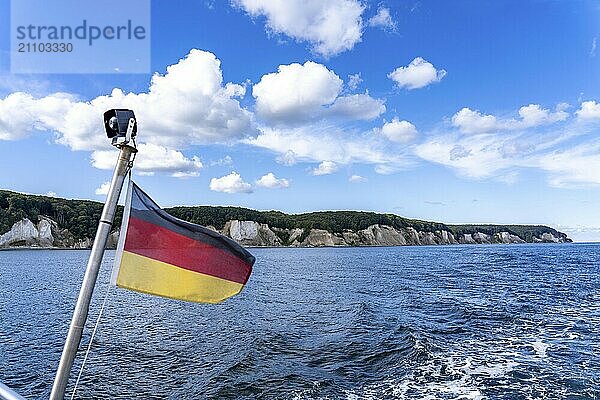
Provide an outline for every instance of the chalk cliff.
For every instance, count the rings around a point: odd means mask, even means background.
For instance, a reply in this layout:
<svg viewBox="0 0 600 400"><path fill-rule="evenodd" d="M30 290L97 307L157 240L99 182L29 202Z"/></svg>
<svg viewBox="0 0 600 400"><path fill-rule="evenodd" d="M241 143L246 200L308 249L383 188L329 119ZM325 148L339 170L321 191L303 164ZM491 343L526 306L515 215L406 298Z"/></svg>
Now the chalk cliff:
<svg viewBox="0 0 600 400"><path fill-rule="evenodd" d="M82 249L91 248L93 242L93 238L75 239L72 233L67 229L62 229L58 226L57 222L46 216L40 216L37 225L27 218L25 218L15 223L9 231L0 236L0 248L21 247L56 248L65 248ZM118 240L118 230L110 234L107 244L107 248L115 248Z"/></svg>
<svg viewBox="0 0 600 400"><path fill-rule="evenodd" d="M346 230L342 232L335 233L320 229L291 229L271 228L267 225L252 221L242 221L234 220L227 223L221 232L244 245L261 246L325 247L340 246L393 246L418 245L482 244L514 244L527 243L524 239L508 232L500 232L492 235L481 232L467 233L456 236L451 231L441 230L433 232L419 231L411 227L399 229L389 226L376 224L362 230L356 231ZM555 236L551 233L545 233L538 237L534 237L532 242L549 243L563 243L571 241L565 236Z"/></svg>
<svg viewBox="0 0 600 400"><path fill-rule="evenodd" d="M547 232L534 236L528 241L518 235L505 231L490 234L478 231L470 233L455 234L449 230L419 231L412 227L398 228L380 224L375 224L361 230L355 231L347 229L340 232L331 232L321 229L306 229L300 228L286 229L274 227L254 221L229 220L220 231L211 225L209 228L228 236L242 245L278 247L282 246L303 247L368 246L446 245L461 244L517 244L529 242L538 243L561 243L570 242L566 235ZM55 221L48 217L40 216L37 225L25 218L15 223L10 230L0 236L0 247L25 247L90 248L93 243L93 238L76 239L67 229L61 229ZM115 230L109 236L107 248L116 248L119 232Z"/></svg>

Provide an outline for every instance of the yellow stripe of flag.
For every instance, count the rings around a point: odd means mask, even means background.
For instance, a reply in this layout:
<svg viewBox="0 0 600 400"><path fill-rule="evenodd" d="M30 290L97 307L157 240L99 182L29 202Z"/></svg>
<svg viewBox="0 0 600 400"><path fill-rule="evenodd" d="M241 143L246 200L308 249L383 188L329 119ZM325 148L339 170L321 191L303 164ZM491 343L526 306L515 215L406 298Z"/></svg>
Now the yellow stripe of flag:
<svg viewBox="0 0 600 400"><path fill-rule="evenodd" d="M117 286L141 292L153 294L165 297L197 302L218 303L240 292L244 288L242 284L204 274L192 271L123 250L121 264L117 279Z"/></svg>

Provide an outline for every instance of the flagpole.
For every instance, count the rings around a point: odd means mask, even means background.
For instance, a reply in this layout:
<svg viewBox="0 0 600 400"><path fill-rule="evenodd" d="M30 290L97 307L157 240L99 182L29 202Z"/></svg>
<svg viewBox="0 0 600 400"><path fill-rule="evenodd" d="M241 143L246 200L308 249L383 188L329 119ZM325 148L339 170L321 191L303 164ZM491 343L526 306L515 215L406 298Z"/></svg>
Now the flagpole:
<svg viewBox="0 0 600 400"><path fill-rule="evenodd" d="M135 147L126 144L119 146L120 153L105 204L102 213L78 298L68 332L49 400L63 400L74 360L77 353L88 314L89 307L108 237L110 233L120 194L125 178L130 166L131 158L137 151Z"/></svg>

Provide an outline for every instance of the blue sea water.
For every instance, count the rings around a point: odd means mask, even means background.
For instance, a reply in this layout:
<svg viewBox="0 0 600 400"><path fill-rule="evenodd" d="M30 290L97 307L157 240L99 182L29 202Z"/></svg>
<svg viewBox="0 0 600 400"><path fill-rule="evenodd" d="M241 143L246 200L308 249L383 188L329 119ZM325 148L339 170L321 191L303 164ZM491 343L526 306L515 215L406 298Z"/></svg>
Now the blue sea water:
<svg viewBox="0 0 600 400"><path fill-rule="evenodd" d="M219 305L191 304L116 289L112 290L75 398L114 399L558 399L600 399L600 246L591 244L535 245L448 246L376 248L251 249L258 259L248 285L241 294ZM47 398L89 252L85 251L0 251L0 380L29 398ZM87 346L91 330L106 291L114 252L108 252L101 272L82 346ZM82 350L75 367L80 366ZM73 378L67 392L73 390Z"/></svg>

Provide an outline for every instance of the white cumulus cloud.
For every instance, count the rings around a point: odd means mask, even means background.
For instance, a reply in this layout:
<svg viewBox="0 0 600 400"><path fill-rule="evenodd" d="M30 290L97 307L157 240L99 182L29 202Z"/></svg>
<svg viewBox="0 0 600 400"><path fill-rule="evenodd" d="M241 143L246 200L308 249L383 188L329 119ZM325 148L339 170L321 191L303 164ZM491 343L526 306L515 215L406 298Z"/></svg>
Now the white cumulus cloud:
<svg viewBox="0 0 600 400"><path fill-rule="evenodd" d="M335 162L329 161L323 161L315 168L311 170L311 174L317 176L332 174L338 170L338 166Z"/></svg>
<svg viewBox="0 0 600 400"><path fill-rule="evenodd" d="M443 69L437 69L429 62L420 57L416 57L408 66L399 67L387 75L391 79L401 88L412 89L421 88L440 81L446 76L446 71Z"/></svg>
<svg viewBox="0 0 600 400"><path fill-rule="evenodd" d="M210 162L210 166L224 166L231 165L233 164L233 160L231 156L227 155L226 156L217 160L214 160Z"/></svg>
<svg viewBox="0 0 600 400"><path fill-rule="evenodd" d="M256 108L259 115L268 120L309 119L321 112L321 107L332 104L336 99L341 91L343 82L334 72L329 70L323 65L308 60L304 65L296 63L288 65L280 65L277 72L267 74L262 76L261 80L253 87L252 93L256 100Z"/></svg>
<svg viewBox="0 0 600 400"><path fill-rule="evenodd" d="M411 141L417 137L418 133L417 129L413 124L409 122L404 120L399 120L396 116L390 122L386 122L378 131L384 136L391 141L401 143L406 143Z"/></svg>
<svg viewBox="0 0 600 400"><path fill-rule="evenodd" d="M518 113L521 118L521 120L507 122L508 126L514 129L520 129L532 127L536 127L542 125L551 124L555 122L567 120L569 114L564 109L569 105L562 103L557 106L556 112L552 112L547 109L543 109L539 104L530 104L519 109Z"/></svg>
<svg viewBox="0 0 600 400"><path fill-rule="evenodd" d="M71 109L76 100L74 96L63 93L58 93L48 96L40 98L35 98L29 94L21 92L16 92L10 94L3 99L0 98L0 140L17 140L22 139L37 131L58 130L62 127L66 113Z"/></svg>
<svg viewBox="0 0 600 400"><path fill-rule="evenodd" d="M50 131L55 133L58 142L76 150L99 150L110 147L103 133L102 114L109 108L129 108L134 110L139 124L140 140L159 145L175 147L193 144L226 143L235 141L252 133L250 112L241 107L236 97L242 96L245 91L243 86L230 83L224 85L219 60L212 53L194 49L176 64L167 67L167 74L155 74L152 78L148 91L140 93L126 93L120 89L115 89L108 95L99 96L88 101L80 101L73 96L59 93L36 99L24 93L14 93L0 100L0 139L11 140L18 139L37 131Z"/></svg>
<svg viewBox="0 0 600 400"><path fill-rule="evenodd" d="M495 116L491 115L482 115L479 111L475 111L465 107L456 113L452 118L452 124L460 129L463 133L481 133L493 131L497 129L497 120Z"/></svg>
<svg viewBox="0 0 600 400"><path fill-rule="evenodd" d="M355 73L357 74L352 74L348 76L348 84L347 82L348 87L352 90L356 90L358 87L363 81L363 80L360 73Z"/></svg>
<svg viewBox="0 0 600 400"><path fill-rule="evenodd" d="M352 175L351 177L350 175L349 181L353 183L362 183L367 182L367 178L363 177L359 175Z"/></svg>
<svg viewBox="0 0 600 400"><path fill-rule="evenodd" d="M286 166L292 166L296 164L298 162L296 153L292 150L289 150L289 149L275 159L279 163Z"/></svg>
<svg viewBox="0 0 600 400"><path fill-rule="evenodd" d="M283 188L287 188L291 185L288 179L282 178L277 178L271 171L256 181L257 186L272 189Z"/></svg>
<svg viewBox="0 0 600 400"><path fill-rule="evenodd" d="M238 173L234 171L228 175L218 178L212 178L209 185L210 190L218 192L231 193L252 193L252 187L249 183L245 182L242 178Z"/></svg>
<svg viewBox="0 0 600 400"><path fill-rule="evenodd" d="M279 65L277 72L263 75L260 81L253 86L252 94L256 100L256 110L259 116L271 123L297 123L329 117L338 117L350 120L367 120L375 118L382 114L386 109L383 100L372 98L368 93L340 96L343 86L343 82L339 76L325 66L311 61L301 64L295 63L288 65Z"/></svg>
<svg viewBox="0 0 600 400"><path fill-rule="evenodd" d="M189 158L185 157L182 152L161 146L148 143L137 146L139 151L136 157L135 164L135 171L147 175L156 172L166 173L174 177L180 178L197 176L203 167L201 160L196 156ZM113 169L118 157L118 152L114 150L99 150L93 152L91 156L93 166L99 169Z"/></svg>
<svg viewBox="0 0 600 400"><path fill-rule="evenodd" d="M393 20L389 9L385 7L380 7L375 15L370 18L367 22L369 26L377 27L381 28L385 30L389 30L393 31L396 30L397 26L396 22Z"/></svg>
<svg viewBox="0 0 600 400"><path fill-rule="evenodd" d="M234 0L235 3L253 17L265 16L267 30L274 33L283 34L300 42L308 42L315 53L328 57L351 49L361 40L363 27L362 14L365 8L361 1L357 0Z"/></svg>
<svg viewBox="0 0 600 400"><path fill-rule="evenodd" d="M452 118L452 124L464 133L471 134L487 133L505 130L519 130L551 124L565 120L570 116L565 110L567 105L560 103L554 112L543 108L537 104L531 104L521 107L518 111L519 118L500 118L493 115L485 115L476 110L472 110L466 107L457 112Z"/></svg>
<svg viewBox="0 0 600 400"><path fill-rule="evenodd" d="M110 187L110 182L107 181L107 182L102 183L100 187L96 188L95 193L97 195L107 195L109 191Z"/></svg>
<svg viewBox="0 0 600 400"><path fill-rule="evenodd" d="M595 101L586 101L582 103L580 109L576 111L577 117L581 120L596 120L596 119L600 120L600 104Z"/></svg>

